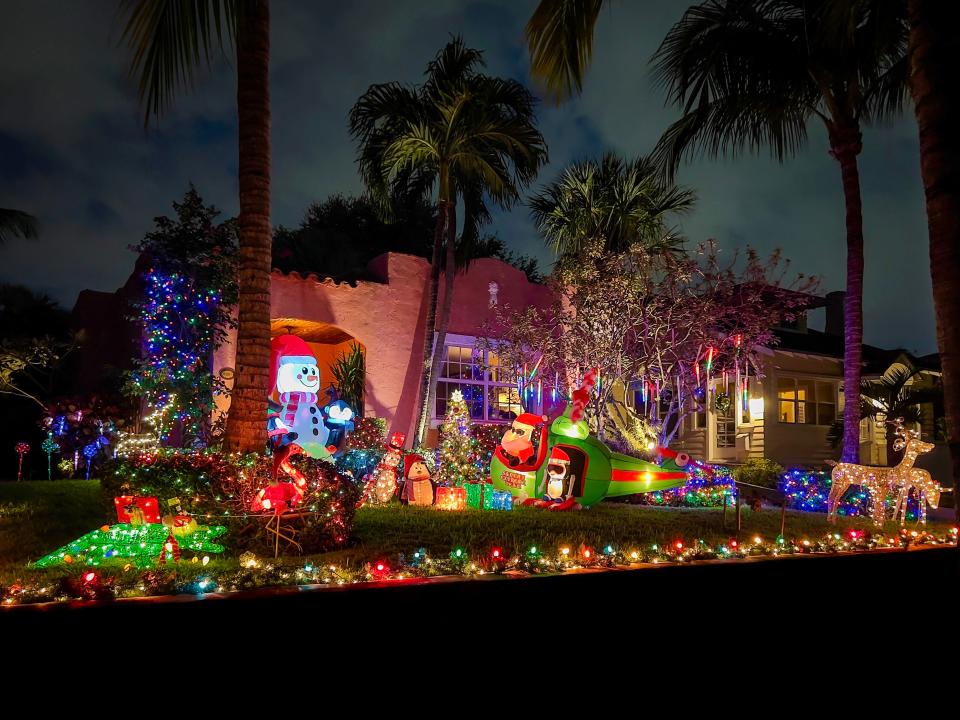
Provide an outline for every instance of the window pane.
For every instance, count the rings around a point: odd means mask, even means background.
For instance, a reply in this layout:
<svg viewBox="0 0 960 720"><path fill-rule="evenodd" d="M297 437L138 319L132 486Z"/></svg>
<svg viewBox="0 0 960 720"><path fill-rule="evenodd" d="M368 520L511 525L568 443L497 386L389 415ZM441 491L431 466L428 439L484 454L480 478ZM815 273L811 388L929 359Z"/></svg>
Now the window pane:
<svg viewBox="0 0 960 720"><path fill-rule="evenodd" d="M435 417L441 420L445 417L449 406L449 400L455 390L460 390L464 397L471 419L483 419L483 385L462 384L453 382L438 381L437 386L437 397L435 411Z"/></svg>
<svg viewBox="0 0 960 720"><path fill-rule="evenodd" d="M488 390L488 408L487 419L494 421L506 421L511 420L523 412L518 391L515 386L490 386Z"/></svg>
<svg viewBox="0 0 960 720"><path fill-rule="evenodd" d="M814 381L807 379L801 379L803 378L797 380L797 399L801 401L812 401L816 399L814 393Z"/></svg>
<svg viewBox="0 0 960 720"><path fill-rule="evenodd" d="M817 395L816 400L819 402L836 403L835 387L833 383L818 381L816 384L816 389Z"/></svg>
<svg viewBox="0 0 960 720"><path fill-rule="evenodd" d="M818 425L831 425L836 418L835 407L835 403L824 403L822 402L817 404L818 410Z"/></svg>
<svg viewBox="0 0 960 720"><path fill-rule="evenodd" d="M796 415L796 402L780 400L779 405L779 416L780 422L791 423L797 422Z"/></svg>
<svg viewBox="0 0 960 720"><path fill-rule="evenodd" d="M783 400L796 400L796 391L795 380L792 378L784 378L780 377L777 382L778 397Z"/></svg>
<svg viewBox="0 0 960 720"><path fill-rule="evenodd" d="M797 422L801 424L816 424L816 403L812 402L797 402Z"/></svg>

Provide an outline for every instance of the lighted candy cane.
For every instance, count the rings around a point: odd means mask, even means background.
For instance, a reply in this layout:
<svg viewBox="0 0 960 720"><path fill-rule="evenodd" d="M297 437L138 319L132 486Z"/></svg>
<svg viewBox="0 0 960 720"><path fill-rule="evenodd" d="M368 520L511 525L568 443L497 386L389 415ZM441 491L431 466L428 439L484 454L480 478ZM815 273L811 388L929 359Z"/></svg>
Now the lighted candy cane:
<svg viewBox="0 0 960 720"><path fill-rule="evenodd" d="M573 393L572 400L571 422L579 422L583 417L589 398L590 392L596 384L597 379L599 372L599 368L593 368L586 373L583 379L581 386Z"/></svg>
<svg viewBox="0 0 960 720"><path fill-rule="evenodd" d="M25 442L20 442L16 444L15 449L19 456L18 469L17 481L20 481L22 477L22 464L24 455L29 452L30 448L29 444Z"/></svg>

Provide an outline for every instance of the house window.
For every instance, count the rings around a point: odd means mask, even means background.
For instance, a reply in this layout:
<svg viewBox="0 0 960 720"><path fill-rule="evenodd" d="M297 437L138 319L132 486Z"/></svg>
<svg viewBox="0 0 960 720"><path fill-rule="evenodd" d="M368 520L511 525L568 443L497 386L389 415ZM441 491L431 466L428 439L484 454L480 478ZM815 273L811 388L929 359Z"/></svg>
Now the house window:
<svg viewBox="0 0 960 720"><path fill-rule="evenodd" d="M435 420L442 420L446 414L450 398L457 389L463 394L472 420L488 422L508 422L524 411L517 387L515 373L499 366L499 359L493 351L485 352L475 347L473 337L449 336L443 352L437 386L437 396L434 414ZM537 399L528 397L527 402L532 405Z"/></svg>
<svg viewBox="0 0 960 720"><path fill-rule="evenodd" d="M837 402L836 385L832 382L799 377L781 377L777 377L778 417L780 422L791 424L831 425L837 417Z"/></svg>

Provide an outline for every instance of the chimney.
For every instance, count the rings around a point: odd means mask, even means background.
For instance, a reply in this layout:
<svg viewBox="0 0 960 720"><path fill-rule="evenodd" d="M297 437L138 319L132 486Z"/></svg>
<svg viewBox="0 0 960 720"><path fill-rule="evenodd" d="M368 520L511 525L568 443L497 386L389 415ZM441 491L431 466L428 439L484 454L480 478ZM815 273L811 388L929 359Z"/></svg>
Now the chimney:
<svg viewBox="0 0 960 720"><path fill-rule="evenodd" d="M845 291L834 291L826 294L825 299L827 303L826 308L825 333L832 336L843 337L844 331L844 319Z"/></svg>

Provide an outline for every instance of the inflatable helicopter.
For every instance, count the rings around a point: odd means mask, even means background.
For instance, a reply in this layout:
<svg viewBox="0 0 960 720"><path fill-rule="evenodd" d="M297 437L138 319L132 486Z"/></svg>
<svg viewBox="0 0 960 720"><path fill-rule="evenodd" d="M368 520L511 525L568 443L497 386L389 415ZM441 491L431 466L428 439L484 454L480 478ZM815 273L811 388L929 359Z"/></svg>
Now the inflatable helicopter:
<svg viewBox="0 0 960 720"><path fill-rule="evenodd" d="M583 415L588 394L595 381L595 371L590 371L566 408L564 413L548 424L545 417L524 413L515 419L504 435L491 460L491 479L495 489L508 491L521 502L561 510L592 506L604 498L651 492L679 487L689 481L691 475L684 469L691 460L686 454L663 450L660 454L664 461L659 465L613 451L591 434Z"/></svg>

